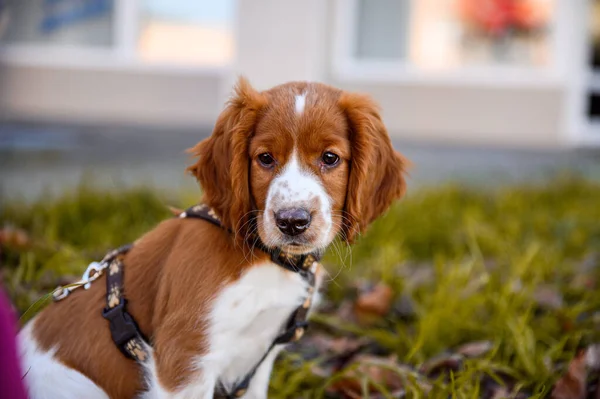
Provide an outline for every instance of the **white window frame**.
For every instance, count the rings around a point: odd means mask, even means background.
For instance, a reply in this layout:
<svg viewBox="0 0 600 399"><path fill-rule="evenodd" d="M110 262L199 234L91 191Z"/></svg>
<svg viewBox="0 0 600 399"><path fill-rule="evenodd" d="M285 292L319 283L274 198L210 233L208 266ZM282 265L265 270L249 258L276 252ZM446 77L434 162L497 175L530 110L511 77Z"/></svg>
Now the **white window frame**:
<svg viewBox="0 0 600 399"><path fill-rule="evenodd" d="M140 0L115 0L113 8L114 17L113 32L113 45L108 48L95 48L80 46L56 44L52 45L20 44L0 44L0 63L6 65L43 67L90 70L108 70L162 73L168 74L215 75L223 76L229 73L230 66L199 66L175 65L167 63L145 62L136 57L136 45L139 25L140 7Z"/></svg>
<svg viewBox="0 0 600 399"><path fill-rule="evenodd" d="M562 12L571 18L569 25L570 29L566 30L566 53L570 62L566 73L568 77L568 89L566 93L566 99L567 109L564 128L566 141L574 147L587 146L600 147L600 121L589 119L587 113L587 101L590 88L600 89L600 73L593 73L590 68L589 61L591 46L591 37L589 33L589 17L590 13L588 0L572 0L571 8L563 8Z"/></svg>
<svg viewBox="0 0 600 399"><path fill-rule="evenodd" d="M331 61L333 76L342 81L386 83L398 83L489 86L501 88L530 87L539 87L544 88L565 87L564 64L558 55L564 43L564 18L560 15L561 5L570 0L557 0L557 8L552 47L552 58L548 68L500 66L462 67L452 71L425 71L403 60L369 60L359 59L352 54L355 47L356 17L359 8L357 0L334 0L334 19L332 51L333 57Z"/></svg>

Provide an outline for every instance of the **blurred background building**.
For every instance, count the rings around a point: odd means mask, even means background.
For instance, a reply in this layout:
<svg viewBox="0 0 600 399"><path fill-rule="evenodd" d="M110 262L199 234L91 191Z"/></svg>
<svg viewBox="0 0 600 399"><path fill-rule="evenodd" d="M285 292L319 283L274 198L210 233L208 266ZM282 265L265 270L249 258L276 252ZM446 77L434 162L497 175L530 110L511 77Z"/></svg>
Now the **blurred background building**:
<svg viewBox="0 0 600 399"><path fill-rule="evenodd" d="M0 117L5 128L0 127L0 142L15 142L15 130L24 137L22 125L126 126L140 131L210 130L238 74L246 75L257 88L264 89L289 80L314 80L371 94L381 103L385 120L393 138L410 142L529 149L590 148L600 143L600 21L600 1L574 0L141 0L0 0ZM29 145L35 146L42 134L30 135Z"/></svg>

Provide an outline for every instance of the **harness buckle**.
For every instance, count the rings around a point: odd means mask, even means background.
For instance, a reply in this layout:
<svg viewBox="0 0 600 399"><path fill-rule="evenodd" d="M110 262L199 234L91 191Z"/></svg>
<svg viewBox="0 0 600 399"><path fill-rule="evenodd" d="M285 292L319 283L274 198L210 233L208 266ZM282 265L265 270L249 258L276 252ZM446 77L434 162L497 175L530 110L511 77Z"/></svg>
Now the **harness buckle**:
<svg viewBox="0 0 600 399"><path fill-rule="evenodd" d="M59 301L69 296L71 292L78 288L83 286L85 290L90 289L91 283L97 279L102 275L104 270L107 266L104 264L96 262L89 263L89 265L83 275L81 280L71 284L64 286L59 286L54 292L53 290L52 296L54 301Z"/></svg>
<svg viewBox="0 0 600 399"><path fill-rule="evenodd" d="M291 342L296 341L301 337L308 328L309 324L306 320L302 321L296 321L290 326L280 335L276 338L275 343L278 344L282 344Z"/></svg>
<svg viewBox="0 0 600 399"><path fill-rule="evenodd" d="M86 283L83 286L85 290L90 289L91 283L100 277L107 266L103 264L96 262L91 262L88 266L82 277L82 281Z"/></svg>
<svg viewBox="0 0 600 399"><path fill-rule="evenodd" d="M129 357L132 357L125 348L126 343L132 339L140 336L140 334L137 326L131 315L125 311L125 306L126 302L124 298L120 298L119 304L112 308L105 308L102 313L103 317L109 321L109 325L113 341L114 341L121 351Z"/></svg>
<svg viewBox="0 0 600 399"><path fill-rule="evenodd" d="M70 286L65 287L61 286L57 287L54 292L53 290L52 296L54 301L57 302L65 298L70 294L72 290L79 287L79 285L75 286Z"/></svg>

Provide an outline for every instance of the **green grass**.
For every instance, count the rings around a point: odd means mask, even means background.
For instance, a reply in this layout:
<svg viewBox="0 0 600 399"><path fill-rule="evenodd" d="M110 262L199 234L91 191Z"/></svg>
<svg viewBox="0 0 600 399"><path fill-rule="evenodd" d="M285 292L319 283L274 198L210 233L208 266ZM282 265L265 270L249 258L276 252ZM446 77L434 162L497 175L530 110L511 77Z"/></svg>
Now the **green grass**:
<svg viewBox="0 0 600 399"><path fill-rule="evenodd" d="M598 281L600 274L600 185L571 177L564 177L544 185L512 187L490 191L450 186L413 192L376 222L351 250L337 241L323 262L331 276L326 288L324 311L314 316L311 332L295 350L281 356L271 380L271 397L335 397L330 388L351 371L352 365L340 372L327 367L332 358L326 352L306 355L316 336L363 338L377 349L375 356L395 356L395 363L417 368L429 359L462 344L479 340L491 340L492 350L483 355L465 361L462 368L440 379L430 379L429 397L476 398L483 394L483 377L515 382L516 389L522 389L534 397L546 397L568 361L578 348L598 340L600 300ZM30 242L26 245L5 243L2 249L2 278L18 309L23 311L36 299L53 288L61 275L79 275L89 261L98 259L107 250L132 241L159 221L170 216L165 204L184 207L191 204L195 195L169 198L147 189L131 189L118 193L101 193L82 186L77 192L28 204L9 202L0 211L0 225L26 230ZM364 285L378 282L388 284L394 291L396 307L400 298L409 298L414 313L408 317L394 311L367 326L359 324L337 310L350 304ZM416 372L393 366L389 371L403 381L409 397L423 396ZM384 397L392 397L386 386L375 381L372 386ZM373 376L362 372L359 382L366 388ZM539 297L545 292L557 303L553 305Z"/></svg>

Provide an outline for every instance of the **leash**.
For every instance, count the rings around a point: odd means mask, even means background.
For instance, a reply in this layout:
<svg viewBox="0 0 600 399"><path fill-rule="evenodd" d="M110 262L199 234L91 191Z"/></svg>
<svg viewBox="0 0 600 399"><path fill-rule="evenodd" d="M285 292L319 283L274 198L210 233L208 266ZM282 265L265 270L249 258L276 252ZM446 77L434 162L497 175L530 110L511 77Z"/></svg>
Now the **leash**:
<svg viewBox="0 0 600 399"><path fill-rule="evenodd" d="M124 268L123 259L133 245L129 244L108 253L99 263L94 262L89 265L80 281L66 286L58 287L52 294L54 301L60 301L67 297L74 290L81 287L88 289L91 283L107 272L106 285L106 307L101 314L109 323L112 338L119 350L126 356L140 363L148 359L150 346L149 341L141 332L133 317L126 309L127 302L123 294ZM293 311L283 330L274 340L264 354L246 375L228 392L220 382L215 398L232 399L239 398L246 393L252 379L260 366L277 345L298 341L303 336L308 326L307 318L315 288L315 274L320 257L320 253L312 254L296 255L283 252L280 248L274 250L265 246L259 238L255 236L257 248L269 254L272 262L286 269L299 274L308 284L308 294L303 303ZM214 210L203 204L198 204L179 214L178 218L197 218L208 222L225 229Z"/></svg>

